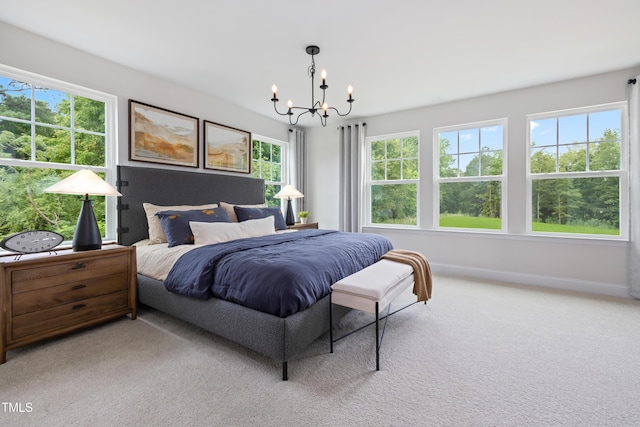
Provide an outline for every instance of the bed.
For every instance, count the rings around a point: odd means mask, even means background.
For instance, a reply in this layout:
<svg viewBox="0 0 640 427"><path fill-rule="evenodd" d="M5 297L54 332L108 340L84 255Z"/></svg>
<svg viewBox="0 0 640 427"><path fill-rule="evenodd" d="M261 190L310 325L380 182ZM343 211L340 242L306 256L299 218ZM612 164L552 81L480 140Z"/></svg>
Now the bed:
<svg viewBox="0 0 640 427"><path fill-rule="evenodd" d="M314 341L329 330L329 296L320 296L317 301L291 314L287 312L271 313L220 298L212 297L205 299L169 292L162 281L139 272L137 276L139 302L209 331L282 363L282 380L288 380L288 362L294 359ZM117 186L122 195L118 202L118 240L121 245L132 245L149 238L147 219L142 203L152 203L158 205L198 205L223 201L234 204L256 205L264 202L264 181L249 177L140 167L118 166ZM274 240L293 240L292 235L301 240L305 233L323 235L330 232L321 230L310 230L268 237ZM333 307L334 323L350 310L343 307Z"/></svg>

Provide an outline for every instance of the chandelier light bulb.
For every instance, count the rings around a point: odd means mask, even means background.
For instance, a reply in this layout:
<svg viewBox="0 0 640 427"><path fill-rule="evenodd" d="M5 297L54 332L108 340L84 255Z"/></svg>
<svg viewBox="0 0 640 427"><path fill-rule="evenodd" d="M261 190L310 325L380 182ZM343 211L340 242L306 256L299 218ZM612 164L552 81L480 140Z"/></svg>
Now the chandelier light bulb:
<svg viewBox="0 0 640 427"><path fill-rule="evenodd" d="M348 93L350 95L352 95L353 91L353 87L350 85L348 85L348 89L347 87Z"/></svg>
<svg viewBox="0 0 640 427"><path fill-rule="evenodd" d="M275 84L272 86L272 90L274 97L275 97L277 93L277 86Z"/></svg>
<svg viewBox="0 0 640 427"><path fill-rule="evenodd" d="M321 72L321 76L323 80L325 80L327 76L327 73L325 69L324 68Z"/></svg>
<svg viewBox="0 0 640 427"><path fill-rule="evenodd" d="M287 105L290 110L293 106L293 104L292 100L288 100Z"/></svg>
<svg viewBox="0 0 640 427"><path fill-rule="evenodd" d="M327 102L323 103L322 107L325 112L327 111L329 107L327 103L325 103Z"/></svg>

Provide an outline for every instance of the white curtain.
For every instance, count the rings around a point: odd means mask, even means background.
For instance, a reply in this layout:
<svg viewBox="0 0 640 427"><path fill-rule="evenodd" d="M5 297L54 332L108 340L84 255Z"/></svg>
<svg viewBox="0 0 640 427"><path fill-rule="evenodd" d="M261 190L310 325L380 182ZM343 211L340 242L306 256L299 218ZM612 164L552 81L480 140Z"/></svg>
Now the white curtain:
<svg viewBox="0 0 640 427"><path fill-rule="evenodd" d="M306 175L306 140L304 131L296 129L289 129L289 142L291 157L290 166L289 183L304 195L306 195L307 190ZM306 209L307 204L304 198L292 200L292 207L296 213Z"/></svg>
<svg viewBox="0 0 640 427"><path fill-rule="evenodd" d="M338 128L339 134L340 159L339 226L340 231L355 232L360 232L362 224L362 214L361 210L362 192L364 181L364 155L365 123L359 123Z"/></svg>
<svg viewBox="0 0 640 427"><path fill-rule="evenodd" d="M630 292L633 297L640 299L640 75L635 79L629 81L629 159L630 166L629 175L630 199L630 234L628 268L628 277L630 285Z"/></svg>

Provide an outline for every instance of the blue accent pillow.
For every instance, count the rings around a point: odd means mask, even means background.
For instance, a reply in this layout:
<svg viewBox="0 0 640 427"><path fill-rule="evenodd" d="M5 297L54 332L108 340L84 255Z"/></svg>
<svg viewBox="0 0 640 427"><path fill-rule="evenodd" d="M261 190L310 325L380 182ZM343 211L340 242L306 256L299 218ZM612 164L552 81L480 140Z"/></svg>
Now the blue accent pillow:
<svg viewBox="0 0 640 427"><path fill-rule="evenodd" d="M155 213L159 217L162 228L167 238L168 247L172 247L185 244L194 244L194 238L193 233L189 225L189 221L198 222L229 222L229 218L226 212L223 208L212 208L206 209L182 211L178 210L168 210Z"/></svg>
<svg viewBox="0 0 640 427"><path fill-rule="evenodd" d="M251 208L236 206L233 207L239 222L248 220L265 218L269 216L274 216L276 230L286 230L287 228L281 209L279 207Z"/></svg>

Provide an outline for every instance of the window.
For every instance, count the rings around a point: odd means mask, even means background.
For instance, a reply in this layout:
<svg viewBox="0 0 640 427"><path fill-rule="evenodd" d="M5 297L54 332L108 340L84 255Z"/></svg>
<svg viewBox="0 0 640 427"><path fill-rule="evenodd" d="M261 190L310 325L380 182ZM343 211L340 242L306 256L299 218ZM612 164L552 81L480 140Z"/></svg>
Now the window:
<svg viewBox="0 0 640 427"><path fill-rule="evenodd" d="M419 137L417 132L398 134L381 137L372 137L365 139L369 155L368 188L370 223L375 224L417 225L417 199L419 179Z"/></svg>
<svg viewBox="0 0 640 427"><path fill-rule="evenodd" d="M269 206L281 206L281 200L273 198L285 184L286 176L285 170L286 158L286 144L269 138L256 136L253 140L252 169L252 176L265 179L265 200Z"/></svg>
<svg viewBox="0 0 640 427"><path fill-rule="evenodd" d="M438 220L439 227L475 229L503 230L504 177L504 156L506 136L506 120L497 120L475 124L433 129L437 143L433 145L438 149L435 184L436 188L435 194L439 196L435 216Z"/></svg>
<svg viewBox="0 0 640 427"><path fill-rule="evenodd" d="M625 237L626 233L625 214L627 201L626 192L626 158L623 144L625 132L623 117L627 117L625 102L601 106L570 110L565 112L531 115L528 119L530 152L528 158L530 230L534 232L546 233L604 235Z"/></svg>
<svg viewBox="0 0 640 427"><path fill-rule="evenodd" d="M115 153L113 124L115 97L6 67L0 67L0 206L4 214L0 218L0 235L4 236L27 229L42 229L55 231L61 234L68 240L72 238L81 205L79 196L43 193L43 189L85 167L92 170L109 182L114 183ZM106 197L92 197L95 212L103 237L115 239L116 201Z"/></svg>

